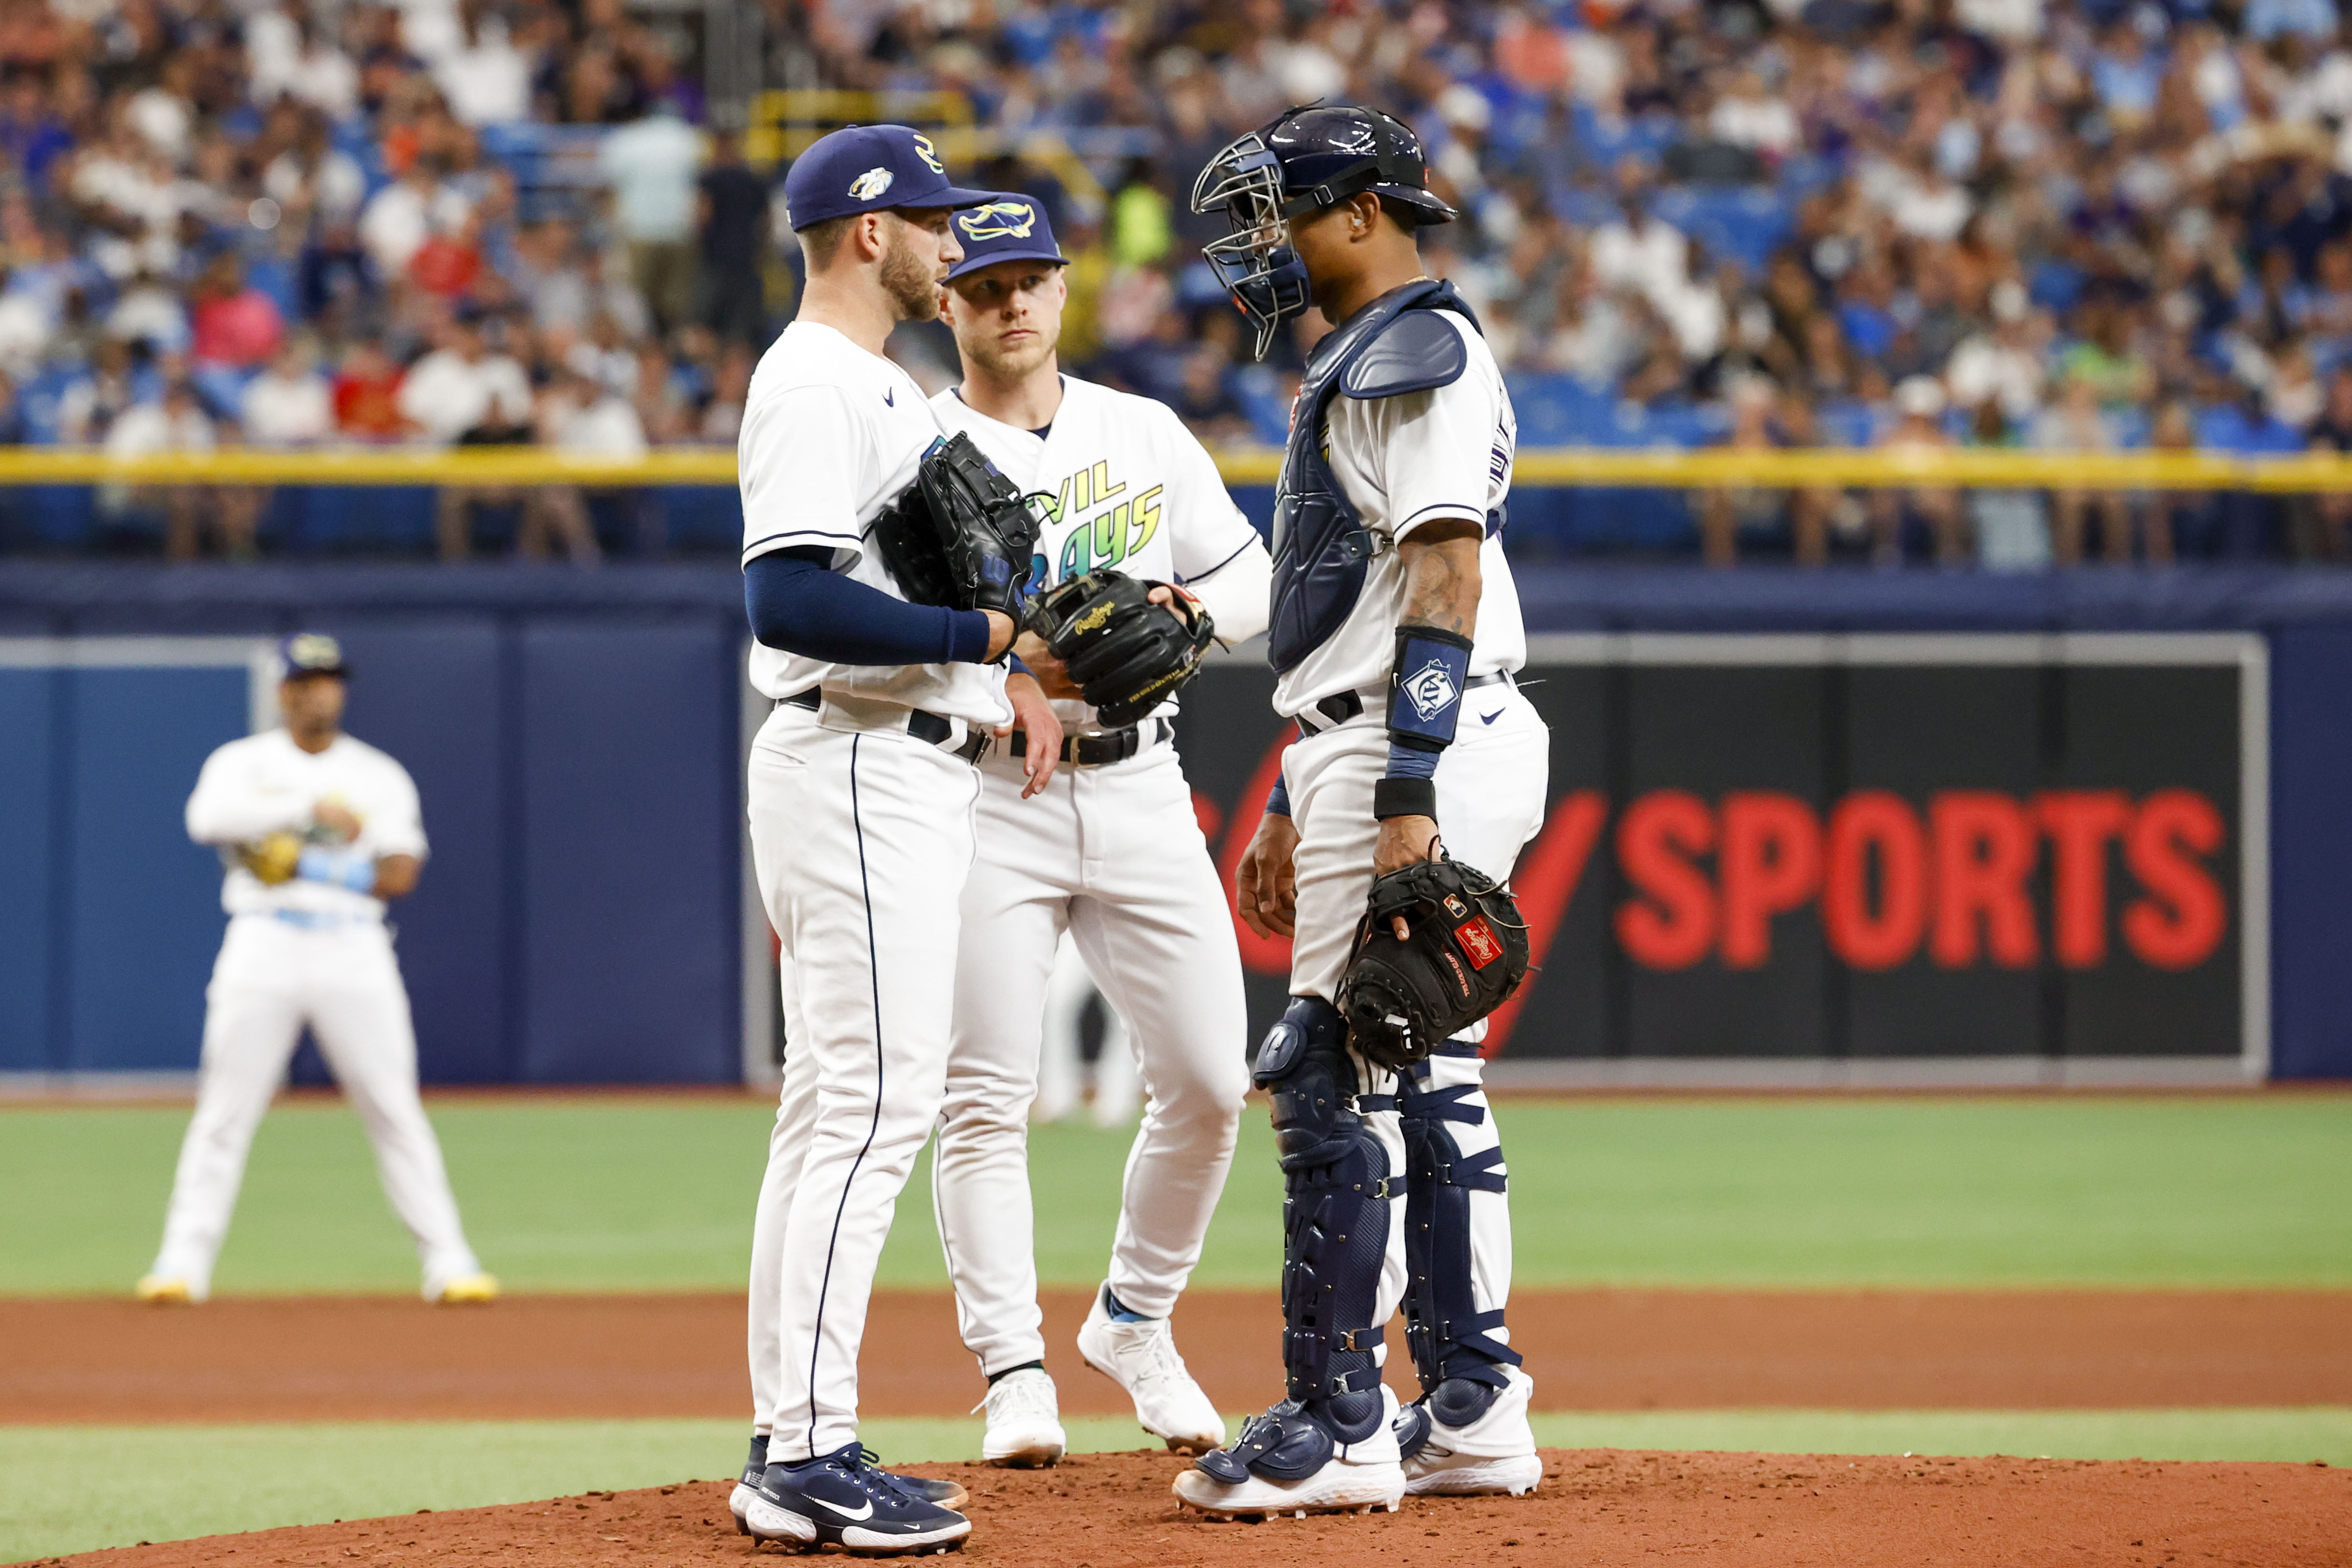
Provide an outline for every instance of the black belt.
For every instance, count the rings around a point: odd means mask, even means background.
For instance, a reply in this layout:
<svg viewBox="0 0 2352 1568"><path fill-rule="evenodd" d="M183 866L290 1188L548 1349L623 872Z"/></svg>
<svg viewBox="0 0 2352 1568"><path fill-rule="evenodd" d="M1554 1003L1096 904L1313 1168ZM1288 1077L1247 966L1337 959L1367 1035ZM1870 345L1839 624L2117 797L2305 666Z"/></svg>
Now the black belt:
<svg viewBox="0 0 2352 1568"><path fill-rule="evenodd" d="M920 742L936 747L943 745L953 735L953 721L926 710L909 709L905 732ZM952 754L968 762L973 761L986 746L991 735L985 727L968 724L966 741ZM822 707L821 688L812 687L779 700L779 706L789 706L817 713Z"/></svg>
<svg viewBox="0 0 2352 1568"><path fill-rule="evenodd" d="M1127 760L1150 745L1155 745L1168 734L1167 720L1154 718L1136 726L1094 735L1065 736L1060 751L1061 760L1080 767L1100 767ZM1007 749L1012 757L1026 757L1026 733L1016 729L1010 737ZM1146 725L1150 729L1150 739L1145 738Z"/></svg>
<svg viewBox="0 0 2352 1568"><path fill-rule="evenodd" d="M1329 721L1320 727L1310 726L1302 714L1299 722L1303 735L1314 735L1359 716L1368 706L1365 692L1350 690L1324 698L1313 705L1312 710ZM1485 675L1469 678L1465 684L1465 691L1513 681L1509 672L1497 671ZM1379 698L1385 698L1385 690L1373 695Z"/></svg>

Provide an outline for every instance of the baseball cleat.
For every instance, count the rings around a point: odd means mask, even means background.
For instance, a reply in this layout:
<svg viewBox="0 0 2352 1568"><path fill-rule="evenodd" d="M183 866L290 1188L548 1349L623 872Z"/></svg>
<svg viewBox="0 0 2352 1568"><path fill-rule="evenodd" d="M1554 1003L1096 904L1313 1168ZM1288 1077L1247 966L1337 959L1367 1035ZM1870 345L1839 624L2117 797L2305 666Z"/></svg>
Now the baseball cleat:
<svg viewBox="0 0 2352 1568"><path fill-rule="evenodd" d="M499 1285L495 1277L485 1272L475 1272L443 1282L431 1298L438 1305L481 1305L496 1301L499 1293Z"/></svg>
<svg viewBox="0 0 2352 1568"><path fill-rule="evenodd" d="M982 1458L992 1465L1009 1468L1045 1468L1057 1463L1066 1449L1066 1437L1059 1420L1056 1391L1051 1376L1041 1368L1030 1367L1008 1373L990 1385L982 1406L987 1414Z"/></svg>
<svg viewBox="0 0 2352 1568"><path fill-rule="evenodd" d="M1449 1378L1400 1413L1395 1425L1410 1495L1526 1495L1535 1490L1543 1474L1528 1416L1533 1381L1518 1367L1505 1368L1508 1382L1503 1389L1464 1378Z"/></svg>
<svg viewBox="0 0 2352 1568"><path fill-rule="evenodd" d="M908 1479L877 1469L872 1454L855 1442L834 1453L797 1464L769 1465L744 1513L745 1531L756 1539L814 1548L835 1544L853 1554L880 1556L945 1552L960 1546L970 1532L971 1523L963 1515L920 1498L907 1487Z"/></svg>
<svg viewBox="0 0 2352 1568"><path fill-rule="evenodd" d="M1172 1330L1166 1318L1123 1322L1111 1317L1108 1283L1099 1289L1076 1343L1087 1364L1118 1383L1131 1397L1139 1424L1175 1452L1201 1455L1221 1448L1225 1440L1225 1422L1190 1373L1173 1343Z"/></svg>
<svg viewBox="0 0 2352 1568"><path fill-rule="evenodd" d="M1171 1490L1182 1503L1214 1516L1230 1518L1396 1511L1407 1491L1406 1472L1400 1462L1393 1427L1394 1395L1383 1387L1384 1416L1360 1441L1339 1442L1324 1418L1288 1399L1244 1423L1239 1439L1231 1447L1206 1455L1175 1479Z"/></svg>
<svg viewBox="0 0 2352 1568"><path fill-rule="evenodd" d="M137 1301L154 1305L194 1305L200 1300L188 1281L183 1277L151 1274L142 1278L134 1287Z"/></svg>
<svg viewBox="0 0 2352 1568"><path fill-rule="evenodd" d="M738 1534L751 1534L745 1514L763 1480L769 1438L756 1435L751 1440L747 1463L730 1494L729 1507ZM894 1477L903 1490L944 1509L958 1510L970 1498L966 1488L953 1480L899 1475Z"/></svg>

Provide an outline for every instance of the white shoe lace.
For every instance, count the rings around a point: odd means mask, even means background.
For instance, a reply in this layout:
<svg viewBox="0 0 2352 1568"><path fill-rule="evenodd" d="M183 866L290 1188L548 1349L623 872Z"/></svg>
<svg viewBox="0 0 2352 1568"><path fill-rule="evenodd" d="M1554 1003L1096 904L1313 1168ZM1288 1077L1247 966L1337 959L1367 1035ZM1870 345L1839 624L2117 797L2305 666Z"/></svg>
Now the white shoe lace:
<svg viewBox="0 0 2352 1568"><path fill-rule="evenodd" d="M1048 1374L1033 1369L1010 1375L991 1385L981 1405L974 1406L972 1414L984 1410L990 1426L1017 1422L1025 1425L1034 1423L1058 1424L1057 1393Z"/></svg>
<svg viewBox="0 0 2352 1568"><path fill-rule="evenodd" d="M1189 1371L1174 1345L1171 1329L1165 1318L1133 1323L1114 1323L1116 1349L1121 1366L1135 1384L1190 1383Z"/></svg>

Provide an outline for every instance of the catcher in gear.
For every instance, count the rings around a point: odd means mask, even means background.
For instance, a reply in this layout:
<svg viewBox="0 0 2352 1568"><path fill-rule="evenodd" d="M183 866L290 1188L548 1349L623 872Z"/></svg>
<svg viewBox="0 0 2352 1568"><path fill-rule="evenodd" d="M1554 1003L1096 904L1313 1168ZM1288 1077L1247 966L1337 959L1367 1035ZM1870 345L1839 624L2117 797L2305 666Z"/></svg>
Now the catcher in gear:
<svg viewBox="0 0 2352 1568"><path fill-rule="evenodd" d="M1219 152L1195 184L1194 211L1223 215L1231 232L1203 250L1265 345L1311 303L1334 328L1307 356L1277 489L1269 635L1277 710L1301 728L1235 878L1237 912L1256 932L1293 937L1289 1005L1257 1052L1255 1079L1267 1092L1286 1190L1284 1397L1174 1482L1182 1501L1222 1516L1395 1506L1406 1493L1524 1494L1542 1477L1528 1413L1532 1388L1505 1323L1510 1251L1507 1176L1493 1113L1481 1090L1483 1021L1525 972L1525 941L1507 895L1472 865L1503 879L1542 820L1549 734L1512 679L1526 656L1518 604L1501 543L1517 428L1500 371L1466 303L1423 267L1415 235L1454 215L1428 188L1419 139L1395 118L1358 106L1294 110ZM1382 1377L1388 1322L1401 1305L1422 1398L1400 1411Z"/></svg>

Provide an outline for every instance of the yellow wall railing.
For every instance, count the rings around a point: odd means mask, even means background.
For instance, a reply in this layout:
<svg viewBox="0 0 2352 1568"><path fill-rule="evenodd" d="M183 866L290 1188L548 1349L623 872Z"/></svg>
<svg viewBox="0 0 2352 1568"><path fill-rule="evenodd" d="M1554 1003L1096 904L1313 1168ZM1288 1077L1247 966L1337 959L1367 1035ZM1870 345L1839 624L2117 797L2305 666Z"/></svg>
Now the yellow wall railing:
<svg viewBox="0 0 2352 1568"><path fill-rule="evenodd" d="M1838 449L1769 452L1529 449L1517 454L1514 482L1521 487L1959 487L2352 493L2352 458L2324 455L2241 458L2213 454L2074 454L1967 449L1923 455ZM88 449L0 447L0 485L112 483L347 486L494 486L573 485L593 487L735 484L736 453L727 448L666 449L626 460L570 455L528 447L425 451L400 448L299 452L240 449L119 459ZM1214 455L1229 485L1271 485L1281 455L1268 447L1226 447Z"/></svg>

